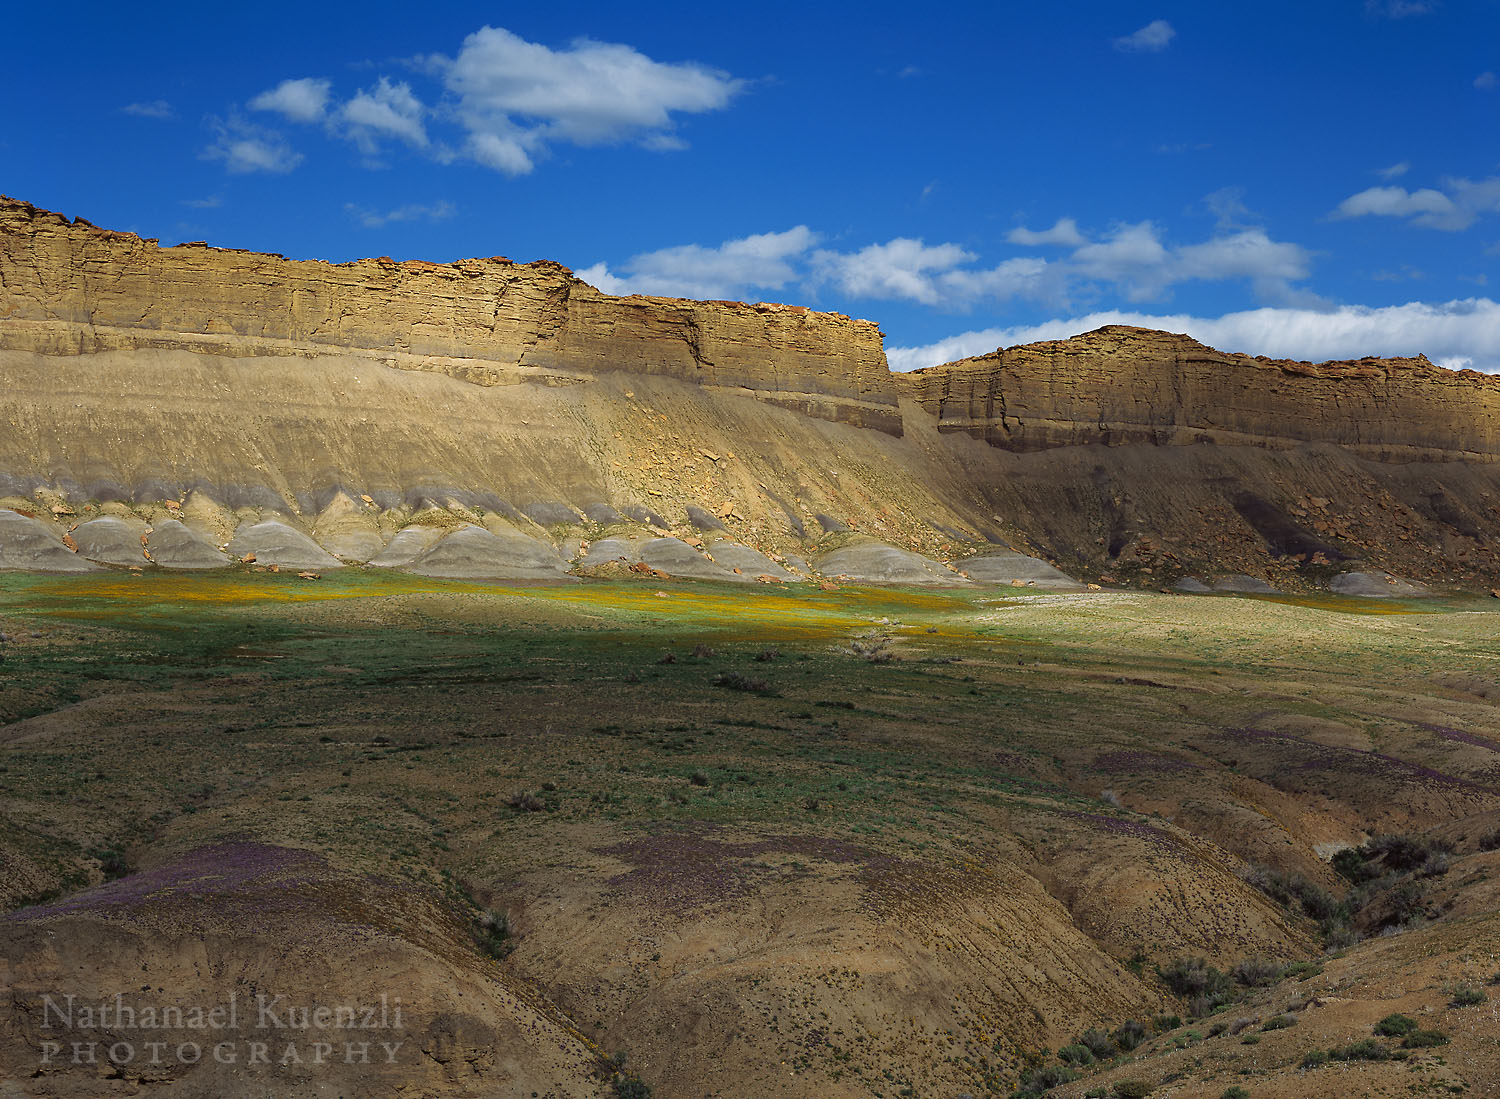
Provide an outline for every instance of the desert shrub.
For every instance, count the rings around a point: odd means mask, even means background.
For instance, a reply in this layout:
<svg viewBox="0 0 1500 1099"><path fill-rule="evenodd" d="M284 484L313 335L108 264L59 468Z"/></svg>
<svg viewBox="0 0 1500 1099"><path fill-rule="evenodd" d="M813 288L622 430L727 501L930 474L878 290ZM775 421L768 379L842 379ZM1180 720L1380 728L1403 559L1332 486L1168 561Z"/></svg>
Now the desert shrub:
<svg viewBox="0 0 1500 1099"><path fill-rule="evenodd" d="M1241 874L1245 881L1286 907L1299 906L1308 917L1321 921L1330 918L1339 910L1340 902L1330 892L1297 872L1282 872L1260 864L1251 864Z"/></svg>
<svg viewBox="0 0 1500 1099"><path fill-rule="evenodd" d="M98 862L105 881L112 881L124 876L129 872L126 856L123 852L115 848L95 848L89 852Z"/></svg>
<svg viewBox="0 0 1500 1099"><path fill-rule="evenodd" d="M1471 984L1463 984L1453 988L1450 1003L1450 1007L1458 1007L1475 1006L1487 1002L1488 996L1483 989Z"/></svg>
<svg viewBox="0 0 1500 1099"><path fill-rule="evenodd" d="M1288 965L1283 973L1285 977L1301 980L1306 980L1319 975L1323 972L1323 966L1317 963L1308 961L1300 961Z"/></svg>
<svg viewBox="0 0 1500 1099"><path fill-rule="evenodd" d="M1250 1092L1242 1086L1234 1085L1225 1089L1221 1094L1220 1099L1250 1099Z"/></svg>
<svg viewBox="0 0 1500 1099"><path fill-rule="evenodd" d="M479 918L477 938L480 948L487 954L496 959L503 959L513 952L515 945L507 914L487 909Z"/></svg>
<svg viewBox="0 0 1500 1099"><path fill-rule="evenodd" d="M1329 1051L1321 1049L1314 1049L1306 1052L1300 1062L1300 1067L1304 1069L1314 1068L1327 1064L1330 1059Z"/></svg>
<svg viewBox="0 0 1500 1099"><path fill-rule="evenodd" d="M1448 1044L1449 1038L1447 1034L1441 1031L1432 1029L1416 1029L1404 1036L1401 1045L1406 1049L1432 1048Z"/></svg>
<svg viewBox="0 0 1500 1099"><path fill-rule="evenodd" d="M1157 967L1157 975L1170 990L1180 997L1206 996L1212 999L1230 995L1232 988L1230 978L1201 958L1177 958L1164 967Z"/></svg>
<svg viewBox="0 0 1500 1099"><path fill-rule="evenodd" d="M692 785L700 787L705 787L710 785L710 781L707 775L700 771L695 771L689 776L689 780Z"/></svg>
<svg viewBox="0 0 1500 1099"><path fill-rule="evenodd" d="M1477 842L1477 850L1481 852L1486 852L1500 849L1500 828L1481 836Z"/></svg>
<svg viewBox="0 0 1500 1099"><path fill-rule="evenodd" d="M1266 987L1276 983L1284 974L1285 968L1279 963L1269 959L1257 957L1244 960L1236 964L1232 971L1233 978L1239 983L1248 987Z"/></svg>
<svg viewBox="0 0 1500 1099"><path fill-rule="evenodd" d="M1143 1099L1151 1093L1152 1088L1149 1083L1139 1080L1117 1081L1114 1087L1114 1095L1119 1099Z"/></svg>
<svg viewBox="0 0 1500 1099"><path fill-rule="evenodd" d="M757 653L754 658L758 662L772 662L779 658L781 654L779 650L772 648L768 648Z"/></svg>
<svg viewBox="0 0 1500 1099"><path fill-rule="evenodd" d="M1147 1035L1147 1028L1145 1024L1137 1020L1132 1019L1126 1021L1114 1030L1111 1037L1120 1050L1127 1052L1134 1050L1144 1041Z"/></svg>
<svg viewBox="0 0 1500 1099"><path fill-rule="evenodd" d="M1452 849L1448 842L1409 834L1374 837L1359 847L1340 850L1331 861L1334 869L1356 884L1372 881L1389 872L1401 874L1420 870L1436 856L1450 854Z"/></svg>
<svg viewBox="0 0 1500 1099"><path fill-rule="evenodd" d="M1387 1016L1380 1020L1374 1028L1376 1034L1389 1037L1402 1037L1415 1031L1418 1027L1417 1021L1404 1014L1396 1013Z"/></svg>
<svg viewBox="0 0 1500 1099"><path fill-rule="evenodd" d="M634 1075L618 1075L614 1077L613 1085L617 1099L650 1099L653 1089Z"/></svg>
<svg viewBox="0 0 1500 1099"><path fill-rule="evenodd" d="M692 653L693 657L699 659L708 659L716 656L716 651L711 647L703 643L699 643L695 647Z"/></svg>
<svg viewBox="0 0 1500 1099"><path fill-rule="evenodd" d="M1420 922L1427 917L1426 894L1426 887L1415 881L1406 881L1392 889L1387 902L1388 912L1381 922L1381 928L1392 927L1404 928Z"/></svg>
<svg viewBox="0 0 1500 1099"><path fill-rule="evenodd" d="M1361 1060L1372 1061L1382 1061L1390 1059L1390 1052L1386 1047L1371 1037L1329 1050L1330 1059L1344 1062Z"/></svg>
<svg viewBox="0 0 1500 1099"><path fill-rule="evenodd" d="M1257 1044L1262 1040L1260 1035L1256 1034L1251 1034L1241 1038L1241 1043L1247 1045L1253 1045Z"/></svg>
<svg viewBox="0 0 1500 1099"><path fill-rule="evenodd" d="M1113 1057L1116 1052L1115 1043L1108 1033L1098 1028L1091 1028L1078 1037L1078 1043L1088 1048L1097 1060L1107 1060Z"/></svg>
<svg viewBox="0 0 1500 1099"><path fill-rule="evenodd" d="M1048 1089L1078 1080L1078 1074L1075 1070L1064 1065L1047 1065L1028 1070L1022 1077L1022 1093L1040 1094Z"/></svg>
<svg viewBox="0 0 1500 1099"><path fill-rule="evenodd" d="M1176 1029L1182 1025L1181 1016L1161 1014L1153 1017L1152 1022L1153 1029L1158 1033L1164 1033Z"/></svg>
<svg viewBox="0 0 1500 1099"><path fill-rule="evenodd" d="M714 685L728 689L749 692L761 693L766 692L769 688L767 681L746 676L740 673L731 671L719 674L713 680Z"/></svg>
<svg viewBox="0 0 1500 1099"><path fill-rule="evenodd" d="M1268 1019L1261 1027L1262 1031L1272 1031L1289 1028L1297 1025L1298 1021L1295 1016L1284 1014L1279 1014Z"/></svg>
<svg viewBox="0 0 1500 1099"><path fill-rule="evenodd" d="M546 808L545 804L540 797L528 791L515 791L506 802L510 808L523 812L531 812L540 811Z"/></svg>
<svg viewBox="0 0 1500 1099"><path fill-rule="evenodd" d="M1080 1043L1075 1043L1060 1048L1058 1052L1059 1059L1066 1063L1082 1066L1092 1065L1095 1060L1094 1055L1088 1047Z"/></svg>
<svg viewBox="0 0 1500 1099"><path fill-rule="evenodd" d="M1257 1020L1252 1017L1242 1016L1236 1018L1228 1027L1228 1033L1235 1036L1248 1027L1254 1024Z"/></svg>
<svg viewBox="0 0 1500 1099"><path fill-rule="evenodd" d="M1360 935L1347 921L1341 920L1327 922L1321 929L1324 949L1331 953L1348 949L1360 941Z"/></svg>
<svg viewBox="0 0 1500 1099"><path fill-rule="evenodd" d="M858 656L871 663L882 664L892 661L895 655L890 649L891 638L886 635L872 633L851 640L848 650L852 655Z"/></svg>

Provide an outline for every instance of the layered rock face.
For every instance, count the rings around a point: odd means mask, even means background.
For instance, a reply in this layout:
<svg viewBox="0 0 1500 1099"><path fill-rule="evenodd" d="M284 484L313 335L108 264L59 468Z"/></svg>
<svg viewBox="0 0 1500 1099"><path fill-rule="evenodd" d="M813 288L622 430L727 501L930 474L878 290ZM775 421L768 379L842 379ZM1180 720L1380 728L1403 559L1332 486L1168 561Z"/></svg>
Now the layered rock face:
<svg viewBox="0 0 1500 1099"><path fill-rule="evenodd" d="M1075 445L1250 445L1284 448L1307 443L1332 443L1380 461L1451 459L1492 461L1500 452L1500 381L1490 375L1439 368L1424 357L1309 363L1221 353L1186 336L1126 326L1109 326L1071 339L1018 346L900 376L901 386L948 432L963 432L1010 451L1031 451Z"/></svg>
<svg viewBox="0 0 1500 1099"><path fill-rule="evenodd" d="M276 522L348 563L403 564L465 546L499 575L554 574L592 539L711 538L802 568L865 538L950 563L989 544L1044 559L1077 579L1168 585L1187 575L1205 583L1244 573L1285 591L1321 587L1350 561L1430 584L1493 588L1500 576L1500 378L1441 369L1419 357L1310 365L1222 354L1185 337L1118 326L898 376L887 370L875 325L793 307L602 295L555 264L473 259L447 265L369 260L339 265L191 246L168 248L8 200L0 201L0 509L13 513L3 568L44 559L72 563L67 538L104 566L222 567L251 555L225 552L237 532ZM280 530L257 565L305 568L317 553L272 557L290 544ZM869 580L895 574L866 550ZM991 584L1003 575L987 560L971 576ZM740 576L777 575L748 558Z"/></svg>
<svg viewBox="0 0 1500 1099"><path fill-rule="evenodd" d="M0 196L0 346L57 353L167 347L226 356L311 355L326 349L370 352L396 368L438 371L480 385L549 380L548 372L653 374L748 393L816 417L901 434L895 391L875 324L794 306L606 296L553 262L516 264L500 257L439 264L376 259L338 265L188 244L169 248Z"/></svg>

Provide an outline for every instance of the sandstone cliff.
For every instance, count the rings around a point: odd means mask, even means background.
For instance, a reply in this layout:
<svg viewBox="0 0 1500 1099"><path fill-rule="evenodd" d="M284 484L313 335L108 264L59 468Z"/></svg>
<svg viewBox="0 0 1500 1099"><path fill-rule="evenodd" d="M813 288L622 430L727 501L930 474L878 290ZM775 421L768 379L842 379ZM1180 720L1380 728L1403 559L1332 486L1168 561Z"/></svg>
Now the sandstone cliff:
<svg viewBox="0 0 1500 1099"><path fill-rule="evenodd" d="M501 539L519 532L572 560L581 538L645 536L645 524L816 561L852 533L946 560L987 541L1046 558L1077 578L1152 584L1244 573L1283 588L1323 587L1343 562L1361 561L1429 583L1495 587L1500 567L1500 379L1437 368L1422 358L1311 365L1220 353L1182 336L1117 327L898 376L888 371L874 324L792 307L602 295L555 264L472 259L445 265L384 260L331 264L195 246L167 247L7 200L0 202L0 508L58 519L55 541L74 523L108 515L126 524L184 522L214 553L241 525L273 520L299 529L339 556L366 560L419 515L484 526Z"/></svg>
<svg viewBox="0 0 1500 1099"><path fill-rule="evenodd" d="M1188 444L1254 445L1284 448L1304 443L1333 443L1377 460L1463 459L1492 461L1500 452L1500 379L1477 372L1440 369L1423 357L1308 363L1221 353L1186 336L1124 326L1109 326L1071 339L1018 346L900 376L900 385L948 432L964 432L1006 450L1031 451L1075 445Z"/></svg>
<svg viewBox="0 0 1500 1099"><path fill-rule="evenodd" d="M302 355L329 348L377 353L392 367L439 371L479 385L547 379L547 372L659 374L712 387L747 391L764 400L822 418L900 434L895 392L875 324L794 306L605 295L551 261L518 265L500 257L439 264L383 258L336 264L189 244L170 248L0 196L0 347L77 353L134 348L180 348L232 356Z"/></svg>

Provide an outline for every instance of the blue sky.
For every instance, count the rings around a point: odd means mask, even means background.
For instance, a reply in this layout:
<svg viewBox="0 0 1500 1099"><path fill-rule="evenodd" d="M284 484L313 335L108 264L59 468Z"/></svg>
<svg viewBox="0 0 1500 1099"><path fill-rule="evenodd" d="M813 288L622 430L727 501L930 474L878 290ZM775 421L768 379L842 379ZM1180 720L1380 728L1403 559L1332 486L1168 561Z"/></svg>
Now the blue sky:
<svg viewBox="0 0 1500 1099"><path fill-rule="evenodd" d="M169 243L187 240L338 261L373 255L447 260L476 255L558 260L607 291L795 302L879 320L895 367L915 366L1123 320L1185 331L1225 349L1306 358L1425 352L1443 363L1500 371L1500 365L1500 0L1267 0L1238 3L1059 2L1051 4L479 4L37 5L7 14L12 49L0 83L13 107L0 138L0 192Z"/></svg>

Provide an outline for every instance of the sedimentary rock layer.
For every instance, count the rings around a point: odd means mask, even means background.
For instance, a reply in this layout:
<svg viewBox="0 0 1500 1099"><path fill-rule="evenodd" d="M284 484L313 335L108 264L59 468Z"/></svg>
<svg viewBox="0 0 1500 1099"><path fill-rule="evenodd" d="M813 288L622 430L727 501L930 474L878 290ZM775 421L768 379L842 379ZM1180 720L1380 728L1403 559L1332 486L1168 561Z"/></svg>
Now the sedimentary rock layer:
<svg viewBox="0 0 1500 1099"><path fill-rule="evenodd" d="M1075 338L1019 346L899 376L902 387L948 432L963 432L1008 450L1029 451L1073 445L1188 444L1254 445L1284 448L1305 443L1334 443L1376 460L1493 459L1500 454L1500 380L1482 373L1441 369L1423 357L1308 363L1221 353L1186 336L1126 326L1108 326Z"/></svg>
<svg viewBox="0 0 1500 1099"><path fill-rule="evenodd" d="M895 391L875 324L794 306L605 295L550 261L517 265L502 257L439 264L383 258L336 264L189 244L170 248L0 196L0 347L59 353L165 347L229 356L304 355L330 349L373 352L393 367L439 371L478 385L565 381L549 374L623 371L668 376L708 386L740 390L817 417L900 434Z"/></svg>

